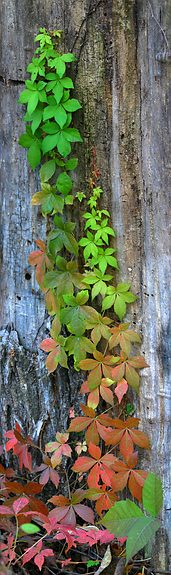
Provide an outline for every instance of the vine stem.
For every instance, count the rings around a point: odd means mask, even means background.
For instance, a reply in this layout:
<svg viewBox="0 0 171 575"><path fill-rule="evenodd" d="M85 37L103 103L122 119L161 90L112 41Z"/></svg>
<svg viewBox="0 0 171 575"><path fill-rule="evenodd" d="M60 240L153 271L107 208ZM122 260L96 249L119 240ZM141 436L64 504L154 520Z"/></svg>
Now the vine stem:
<svg viewBox="0 0 171 575"><path fill-rule="evenodd" d="M165 33L165 32L157 19L154 14L150 1L148 0L148 4L151 12L152 17L158 26L162 34L167 47L168 49L169 47L169 46L166 34Z"/></svg>
<svg viewBox="0 0 171 575"><path fill-rule="evenodd" d="M30 547L29 546L29 550L33 548L41 541L47 537L47 533L45 534L37 541ZM16 560L15 561L13 564L14 565L20 561L24 556L27 553L28 549Z"/></svg>

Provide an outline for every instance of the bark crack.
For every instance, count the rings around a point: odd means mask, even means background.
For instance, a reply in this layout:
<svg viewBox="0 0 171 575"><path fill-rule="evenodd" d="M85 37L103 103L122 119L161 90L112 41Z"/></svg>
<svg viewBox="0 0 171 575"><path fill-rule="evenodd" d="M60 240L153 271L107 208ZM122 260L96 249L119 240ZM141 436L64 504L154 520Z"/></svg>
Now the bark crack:
<svg viewBox="0 0 171 575"><path fill-rule="evenodd" d="M1 75L0 78L0 82L7 86L10 85L21 85L25 84L25 80L21 80L17 79L6 78Z"/></svg>

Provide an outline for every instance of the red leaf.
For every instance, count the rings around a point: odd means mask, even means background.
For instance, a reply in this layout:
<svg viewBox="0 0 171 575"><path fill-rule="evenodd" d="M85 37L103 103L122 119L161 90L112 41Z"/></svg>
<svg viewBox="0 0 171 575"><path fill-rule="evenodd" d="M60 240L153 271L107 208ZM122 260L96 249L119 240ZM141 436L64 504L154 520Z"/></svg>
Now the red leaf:
<svg viewBox="0 0 171 575"><path fill-rule="evenodd" d="M20 497L20 498L16 500L13 504L13 508L16 515L29 503L29 499L25 497Z"/></svg>
<svg viewBox="0 0 171 575"><path fill-rule="evenodd" d="M133 442L128 430L125 430L125 431L120 442L119 448L120 446L120 451L124 458L127 460L129 456L133 453Z"/></svg>
<svg viewBox="0 0 171 575"><path fill-rule="evenodd" d="M40 553L36 555L34 559L34 562L38 567L41 572L42 566L43 566L45 557L52 556L54 555L53 550L49 549L45 549L40 552Z"/></svg>
<svg viewBox="0 0 171 575"><path fill-rule="evenodd" d="M60 480L59 473L58 475L57 471L51 468L50 467L49 474L50 478L52 482L55 486L57 488L59 484Z"/></svg>
<svg viewBox="0 0 171 575"><path fill-rule="evenodd" d="M76 525L76 518L74 509L71 507L70 507L65 516L61 521L64 525L69 525L73 527L77 526Z"/></svg>
<svg viewBox="0 0 171 575"><path fill-rule="evenodd" d="M74 509L79 516L85 521L89 523L94 524L94 515L93 510L89 507L85 505L81 504L76 504L75 506L74 504Z"/></svg>
<svg viewBox="0 0 171 575"><path fill-rule="evenodd" d="M14 514L13 510L8 507L4 505L1 505L0 510L0 515L12 515L10 516L14 515Z"/></svg>
<svg viewBox="0 0 171 575"><path fill-rule="evenodd" d="M92 458L83 456L80 456L74 464L72 468L74 472L81 472L83 473L89 470L94 465L94 461Z"/></svg>
<svg viewBox="0 0 171 575"><path fill-rule="evenodd" d="M94 465L93 470L92 468L87 478L87 483L90 489L94 488L98 489L99 488L100 474L100 467L98 463Z"/></svg>
<svg viewBox="0 0 171 575"><path fill-rule="evenodd" d="M136 471L132 471L129 478L128 485L130 491L132 496L135 497L140 503L142 500L142 490L145 479L138 473L140 473L137 469L137 473Z"/></svg>
<svg viewBox="0 0 171 575"><path fill-rule="evenodd" d="M101 451L99 447L95 445L91 442L89 444L88 450L91 456L95 459L99 460L101 456Z"/></svg>
<svg viewBox="0 0 171 575"><path fill-rule="evenodd" d="M40 541L35 547L31 547L25 551L22 561L23 565L28 562L41 550L42 546L42 542Z"/></svg>
<svg viewBox="0 0 171 575"><path fill-rule="evenodd" d="M50 478L50 467L46 467L42 472L39 478L39 483L42 485L46 485L48 482Z"/></svg>
<svg viewBox="0 0 171 575"><path fill-rule="evenodd" d="M125 370L125 364L123 363L120 365L119 365L112 369L112 377L114 381L119 381L123 379Z"/></svg>
<svg viewBox="0 0 171 575"><path fill-rule="evenodd" d="M39 346L40 348L41 349L46 352L49 352L55 349L57 345L56 341L54 339L50 338L47 338L45 339L41 342Z"/></svg>
<svg viewBox="0 0 171 575"><path fill-rule="evenodd" d="M57 522L61 522L65 517L65 520L67 515L70 508L70 506L66 506L64 507L57 507L52 510L49 512L49 516L50 518L54 517L55 518ZM63 522L67 524L67 520ZM75 518L75 513L74 516Z"/></svg>
<svg viewBox="0 0 171 575"><path fill-rule="evenodd" d="M124 395L126 394L128 387L127 381L123 378L122 380L118 382L118 384L115 389L114 392L118 399L119 404L120 404Z"/></svg>

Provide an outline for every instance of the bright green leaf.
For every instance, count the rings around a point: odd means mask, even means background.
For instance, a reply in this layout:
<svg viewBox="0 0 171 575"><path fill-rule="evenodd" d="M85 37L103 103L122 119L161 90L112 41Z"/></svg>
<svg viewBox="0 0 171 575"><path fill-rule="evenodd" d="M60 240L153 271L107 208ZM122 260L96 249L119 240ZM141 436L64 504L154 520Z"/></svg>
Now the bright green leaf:
<svg viewBox="0 0 171 575"><path fill-rule="evenodd" d="M56 165L55 160L51 160L43 164L40 170L40 175L42 183L43 182L47 182L54 174L56 169Z"/></svg>
<svg viewBox="0 0 171 575"><path fill-rule="evenodd" d="M147 512L149 512L153 517L157 516L162 506L163 502L163 497L162 484L160 478L159 478L153 473L149 473L144 483L142 494L143 505Z"/></svg>
<svg viewBox="0 0 171 575"><path fill-rule="evenodd" d="M41 158L41 154L39 144L36 142L34 142L31 146L28 151L28 159L29 163L33 170L39 165Z"/></svg>
<svg viewBox="0 0 171 575"><path fill-rule="evenodd" d="M25 532L25 533L31 535L29 534L34 534L40 532L40 528L36 525L31 523L25 523L21 525L20 524L20 529Z"/></svg>

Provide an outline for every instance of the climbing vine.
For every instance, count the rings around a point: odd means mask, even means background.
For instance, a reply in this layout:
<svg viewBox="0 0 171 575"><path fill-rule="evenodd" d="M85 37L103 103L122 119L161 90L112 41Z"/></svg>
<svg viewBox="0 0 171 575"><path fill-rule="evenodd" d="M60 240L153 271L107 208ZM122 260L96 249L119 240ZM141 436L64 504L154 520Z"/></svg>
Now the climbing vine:
<svg viewBox="0 0 171 575"><path fill-rule="evenodd" d="M31 560L41 570L45 561L51 565L53 574L58 572L58 563L62 566L79 564L72 554L72 547L79 551L80 545L85 544L86 553L85 570L100 565L95 573L100 573L112 560L109 543L115 541L114 556L126 555L127 563L142 549L160 526L157 516L162 504L162 491L160 481L155 475L138 468L138 449L150 449L149 437L138 429L139 419L133 416L134 408L127 398L129 387L138 393L140 380L139 371L147 367L144 357L134 351L141 342L140 336L130 328L129 323L121 323L126 314L127 306L137 300L128 283L116 283L114 274L119 267L113 243L115 235L108 210L102 208L103 191L100 185L100 173L96 163L96 150L92 150L92 167L86 193L76 190L72 174L79 162L72 149L73 145L82 143L82 138L74 123L75 113L82 108L80 102L70 94L74 87L67 65L75 61L75 56L70 53L62 54L60 47L61 31L46 31L43 27L35 39L39 44L27 69L30 75L20 96L19 102L27 107L24 119L27 131L20 136L19 144L28 150L28 162L33 170L40 165L40 190L33 195L32 205L41 205L43 217L50 217L51 227L45 243L40 239L36 239L38 249L30 254L29 263L36 267L36 279L45 296L47 310L52 318L50 336L41 342L40 348L47 353L46 366L50 374L54 372L59 364L66 369L72 362L76 371L81 369L89 374L81 387L81 393L87 396L87 404L81 404L82 415L76 416L72 407L69 415L70 421L69 428L61 433L57 431L55 440L48 442L44 448L35 444L29 436L25 437L19 425L6 433L7 441L6 450L17 456L22 477L19 482L14 470L0 465L2 502L1 513L4 523L4 540L0 547L4 564L16 566L20 562L24 565ZM75 234L75 222L70 221L70 211L67 207L74 204L77 208L82 203L82 216L84 220L84 235L77 241ZM57 491L45 504L37 497L50 480ZM102 558L100 548L97 554L91 552L91 547L101 543L109 544ZM42 460L36 467L32 461L32 450L37 450ZM72 555L67 559L64 554L70 550ZM72 467L67 463L72 456Z"/></svg>

